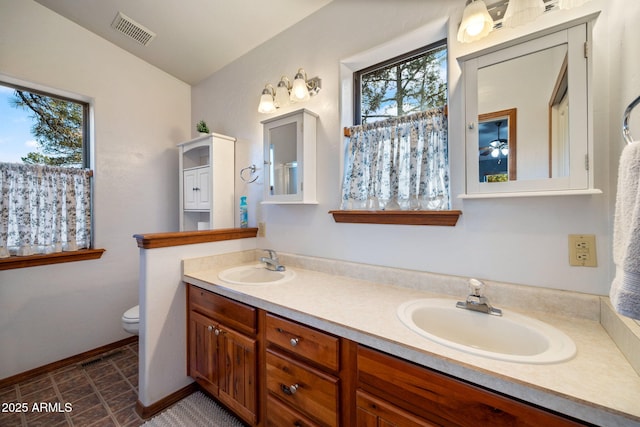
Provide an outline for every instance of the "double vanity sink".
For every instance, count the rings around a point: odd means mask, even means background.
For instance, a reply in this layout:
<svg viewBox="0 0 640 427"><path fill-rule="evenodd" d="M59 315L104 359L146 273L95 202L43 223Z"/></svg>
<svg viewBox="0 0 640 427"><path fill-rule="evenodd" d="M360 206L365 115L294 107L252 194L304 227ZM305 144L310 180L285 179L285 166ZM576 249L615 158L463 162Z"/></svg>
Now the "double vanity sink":
<svg viewBox="0 0 640 427"><path fill-rule="evenodd" d="M425 298L407 301L397 307L397 316L402 324L422 337L452 348L479 356L511 362L535 364L558 363L572 358L576 352L576 345L565 333L546 323L514 312L504 311L498 316L472 310L458 308L456 300L441 298ZM257 286L276 285L288 282L295 277L295 270L276 271L266 268L264 264L256 264L230 268L220 272L217 277L224 282L235 285Z"/></svg>
<svg viewBox="0 0 640 427"><path fill-rule="evenodd" d="M292 255L281 256L286 271L269 271L255 257L255 252L246 251L184 261L183 280L200 288L356 343L522 401L600 425L624 425L640 421L640 379L600 324L601 297L495 283L491 284L489 297L502 312L502 317L456 308L457 302L465 299L467 280L457 277Z"/></svg>

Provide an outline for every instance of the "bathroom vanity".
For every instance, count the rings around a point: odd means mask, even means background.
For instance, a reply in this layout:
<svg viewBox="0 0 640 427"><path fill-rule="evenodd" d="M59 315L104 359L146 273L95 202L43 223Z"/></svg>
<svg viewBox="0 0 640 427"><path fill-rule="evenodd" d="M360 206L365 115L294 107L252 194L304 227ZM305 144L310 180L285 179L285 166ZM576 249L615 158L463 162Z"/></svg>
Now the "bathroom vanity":
<svg viewBox="0 0 640 427"><path fill-rule="evenodd" d="M238 416L251 425L291 426L360 426L401 425L405 426L454 425L476 426L480 422L496 426L577 426L583 424L455 379L432 370L288 319L235 301L193 285L188 285L189 316L189 373L203 388L216 397ZM258 415L257 401L266 401L264 423ZM256 324L264 325L260 333L256 336Z"/></svg>
<svg viewBox="0 0 640 427"><path fill-rule="evenodd" d="M544 318L571 334L578 348L578 356L566 362L544 365L511 363L475 356L428 341L402 326L396 317L395 308L404 301L433 294L420 290L387 285L294 267L295 277L283 283L263 285L243 285L224 283L217 275L231 265L198 261L196 272L185 263L183 279L187 284L189 336L189 375L250 425L352 426L403 425L513 425L550 426L631 424L640 422L640 412L633 401L640 396L640 380L597 322L589 319L562 319L551 314ZM608 372L597 372L596 365Z"/></svg>

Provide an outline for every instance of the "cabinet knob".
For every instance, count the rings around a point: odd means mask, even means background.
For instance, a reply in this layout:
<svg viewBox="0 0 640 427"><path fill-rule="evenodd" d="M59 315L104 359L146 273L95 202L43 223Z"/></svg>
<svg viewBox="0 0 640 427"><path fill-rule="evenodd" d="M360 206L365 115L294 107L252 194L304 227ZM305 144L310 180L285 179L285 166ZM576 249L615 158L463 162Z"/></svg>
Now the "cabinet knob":
<svg viewBox="0 0 640 427"><path fill-rule="evenodd" d="M213 329L213 326L211 325L210 324L207 328L210 333Z"/></svg>
<svg viewBox="0 0 640 427"><path fill-rule="evenodd" d="M291 338L290 341L290 345L294 347L296 347L299 341L299 338Z"/></svg>
<svg viewBox="0 0 640 427"><path fill-rule="evenodd" d="M194 191L198 191L201 189L197 187L195 187L191 189Z"/></svg>
<svg viewBox="0 0 640 427"><path fill-rule="evenodd" d="M221 331L220 329L216 328L214 332L215 335L218 336L220 335Z"/></svg>
<svg viewBox="0 0 640 427"><path fill-rule="evenodd" d="M281 389L284 393L288 395L292 395L295 394L299 386L297 383L289 386L282 384L281 385Z"/></svg>

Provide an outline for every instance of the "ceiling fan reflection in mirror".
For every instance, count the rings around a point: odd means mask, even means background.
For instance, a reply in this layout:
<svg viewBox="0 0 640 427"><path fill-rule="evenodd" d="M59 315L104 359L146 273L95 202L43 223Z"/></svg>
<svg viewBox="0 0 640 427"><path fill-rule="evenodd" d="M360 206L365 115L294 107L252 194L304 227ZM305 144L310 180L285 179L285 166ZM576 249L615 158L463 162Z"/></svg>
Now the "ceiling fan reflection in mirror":
<svg viewBox="0 0 640 427"><path fill-rule="evenodd" d="M500 137L500 132L502 124L502 121L495 122L498 129L497 132L497 138L493 140L486 146L479 148L479 155L484 156L490 155L493 157L498 159L498 163L501 163L500 154L507 156L509 152L508 140Z"/></svg>

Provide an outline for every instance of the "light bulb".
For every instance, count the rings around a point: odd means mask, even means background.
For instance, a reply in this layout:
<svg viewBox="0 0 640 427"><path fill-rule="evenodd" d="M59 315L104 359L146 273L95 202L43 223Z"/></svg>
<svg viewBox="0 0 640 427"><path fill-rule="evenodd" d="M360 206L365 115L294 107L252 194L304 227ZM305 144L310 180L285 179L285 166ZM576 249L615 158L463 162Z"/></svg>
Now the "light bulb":
<svg viewBox="0 0 640 427"><path fill-rule="evenodd" d="M290 98L289 90L291 85L287 77L283 76L277 86L275 92L275 103L277 107L281 108L288 105L290 101L289 96Z"/></svg>
<svg viewBox="0 0 640 427"><path fill-rule="evenodd" d="M273 88L268 87L272 85L267 85L262 92L259 103L258 112L263 113L270 113L276 110L276 107L274 103L273 94Z"/></svg>
<svg viewBox="0 0 640 427"><path fill-rule="evenodd" d="M468 4L464 9L462 21L459 28L457 36L457 41L464 43L472 42L480 39L488 35L493 29L494 23L483 0L475 0Z"/></svg>
<svg viewBox="0 0 640 427"><path fill-rule="evenodd" d="M304 70L299 69L295 77L292 87L291 93L290 100L294 102L307 101L310 97L310 95L306 83L306 79L304 74Z"/></svg>

